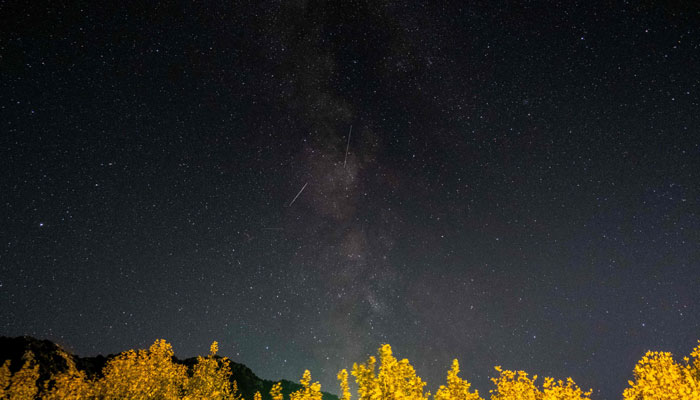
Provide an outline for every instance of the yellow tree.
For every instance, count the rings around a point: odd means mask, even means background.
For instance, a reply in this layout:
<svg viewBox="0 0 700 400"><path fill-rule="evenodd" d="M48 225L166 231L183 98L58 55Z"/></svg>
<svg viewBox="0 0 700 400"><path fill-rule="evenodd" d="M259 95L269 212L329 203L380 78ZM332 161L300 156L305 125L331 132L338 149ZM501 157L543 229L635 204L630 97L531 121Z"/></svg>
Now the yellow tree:
<svg viewBox="0 0 700 400"><path fill-rule="evenodd" d="M311 383L311 376L310 371L306 370L305 371L302 378L300 381L302 388L290 394L290 400L322 400L321 386L319 382Z"/></svg>
<svg viewBox="0 0 700 400"><path fill-rule="evenodd" d="M39 365L37 364L31 351L27 351L23 356L24 362L22 368L13 374L10 373L10 363L8 359L0 370L0 398L15 400L32 400L36 398L39 389L37 385L37 381L39 377Z"/></svg>
<svg viewBox="0 0 700 400"><path fill-rule="evenodd" d="M95 397L94 388L94 383L89 381L84 371L78 371L72 358L68 354L59 349L59 355L65 360L67 367L66 371L60 373L54 376L44 382L44 392L43 399L48 400L75 400L91 398Z"/></svg>
<svg viewBox="0 0 700 400"><path fill-rule="evenodd" d="M270 393L272 400L283 400L282 389L281 381L273 385L270 391Z"/></svg>
<svg viewBox="0 0 700 400"><path fill-rule="evenodd" d="M215 357L218 350L218 344L215 340L210 347L210 354L205 358L198 355L197 362L193 368L192 376L187 381L185 388L185 399L199 399L222 400L234 400L238 394L232 390L230 379L232 373L229 360L225 358L219 360Z"/></svg>
<svg viewBox="0 0 700 400"><path fill-rule="evenodd" d="M634 369L634 381L629 381L630 387L624 390L623 395L624 400L641 400L645 399L672 400L700 400L700 344L690 353L694 360L692 364L686 356L683 365L674 361L671 352L647 352L637 364Z"/></svg>
<svg viewBox="0 0 700 400"><path fill-rule="evenodd" d="M379 348L380 363L379 372L376 374L376 358L371 356L365 364L354 364L352 374L355 378L358 385L359 400L427 400L429 394L423 391L426 384L417 375L407 359L399 361L393 356L390 344L386 344Z"/></svg>
<svg viewBox="0 0 700 400"><path fill-rule="evenodd" d="M260 392L259 391L255 391L257 392L254 395L254 400L262 400L262 397Z"/></svg>
<svg viewBox="0 0 700 400"><path fill-rule="evenodd" d="M121 399L128 398L134 400L157 399L168 400L181 398L183 391L188 379L185 366L172 363L173 351L171 345L163 340L156 340L148 350L130 350L121 354L109 361L103 370L104 377L98 383L98 396L103 399Z"/></svg>
<svg viewBox="0 0 700 400"><path fill-rule="evenodd" d="M555 382L553 378L547 376L543 384L542 400L590 400L591 390L584 392L576 385L572 378L567 378L566 382L559 380Z"/></svg>
<svg viewBox="0 0 700 400"><path fill-rule="evenodd" d="M234 380L233 382L232 380L231 386L232 400L244 400L244 399L240 393L239 395L239 392L238 385L236 380Z"/></svg>
<svg viewBox="0 0 700 400"><path fill-rule="evenodd" d="M11 381L11 373L9 368L11 363L10 360L6 360L0 369L0 399L5 399L8 395L8 391Z"/></svg>
<svg viewBox="0 0 700 400"><path fill-rule="evenodd" d="M689 371L696 382L700 382L700 339L697 345L691 353L691 357L693 358L693 362L690 366ZM690 364L688 359L687 357L685 358L686 364Z"/></svg>
<svg viewBox="0 0 700 400"><path fill-rule="evenodd" d="M491 390L491 400L590 400L591 390L584 392L576 385L572 378L567 378L566 382L561 380L557 381L549 377L545 378L542 392L535 384L538 375L534 375L531 380L524 371L517 371L503 370L500 366L494 367L500 374L500 377L491 379L496 386L496 390Z"/></svg>
<svg viewBox="0 0 700 400"><path fill-rule="evenodd" d="M379 400L382 394L376 374L375 370L376 368L376 359L374 356L370 356L366 363L360 364L354 363L353 366L352 373L358 386L358 394L359 400Z"/></svg>
<svg viewBox="0 0 700 400"><path fill-rule="evenodd" d="M341 389L342 394L341 397L342 400L350 400L351 398L351 394L348 383L348 373L346 369L343 369L338 373L337 378L339 381Z"/></svg>
<svg viewBox="0 0 700 400"><path fill-rule="evenodd" d="M469 390L471 386L469 382L458 377L459 369L459 363L457 359L454 359L451 368L448 372L447 377L447 386L441 385L434 397L435 400L483 400L479 395L476 389L473 393Z"/></svg>
<svg viewBox="0 0 700 400"><path fill-rule="evenodd" d="M496 389L490 391L491 395L491 400L538 400L542 393L535 387L536 374L531 380L524 371L518 371L504 370L499 366L494 367L501 375L497 378L491 378L492 382L496 385Z"/></svg>

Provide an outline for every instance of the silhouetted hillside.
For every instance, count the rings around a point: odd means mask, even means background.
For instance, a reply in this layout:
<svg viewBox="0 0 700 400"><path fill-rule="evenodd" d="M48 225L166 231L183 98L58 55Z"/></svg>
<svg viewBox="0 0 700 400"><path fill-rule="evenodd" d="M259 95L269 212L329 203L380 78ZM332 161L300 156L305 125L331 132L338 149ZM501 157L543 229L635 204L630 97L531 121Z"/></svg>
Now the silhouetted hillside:
<svg viewBox="0 0 700 400"><path fill-rule="evenodd" d="M65 358L60 353L73 359L78 369L85 371L89 378L99 377L107 361L116 356L112 354L105 356L99 355L95 357L80 357L66 351L58 345L48 340L41 340L28 336L11 338L7 337L0 337L0 366L8 359L11 360L11 372L16 372L24 363L23 356L27 351L31 351L40 368L40 381L42 382L49 377L67 369ZM255 392L259 391L262 395L263 400L271 400L269 393L272 386L276 381L261 379L256 375L245 365L231 361L230 365L232 372L231 380L236 380L240 394L247 400L252 400ZM285 399L291 393L301 388L300 384L286 380L281 380ZM172 361L185 365L190 369L196 362L196 357L181 360L176 358ZM337 396L324 392L322 400L338 400Z"/></svg>

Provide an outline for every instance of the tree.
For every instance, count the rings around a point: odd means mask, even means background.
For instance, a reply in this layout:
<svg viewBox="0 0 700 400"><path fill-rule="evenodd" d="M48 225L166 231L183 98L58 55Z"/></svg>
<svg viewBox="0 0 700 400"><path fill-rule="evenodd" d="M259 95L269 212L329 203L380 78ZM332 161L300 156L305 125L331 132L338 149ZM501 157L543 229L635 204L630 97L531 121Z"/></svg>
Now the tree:
<svg viewBox="0 0 700 400"><path fill-rule="evenodd" d="M376 358L371 356L365 364L354 364L352 374L355 378L358 385L358 394L359 400L427 400L429 393L424 393L425 382L417 375L407 359L399 361L393 356L390 344L386 344L378 349L380 360L379 374L375 373L376 363Z"/></svg>
<svg viewBox="0 0 700 400"><path fill-rule="evenodd" d="M322 400L321 386L319 382L311 383L311 375L309 370L305 370L302 378L300 381L302 388L290 394L290 400Z"/></svg>
<svg viewBox="0 0 700 400"><path fill-rule="evenodd" d="M579 400L583 399L590 400L591 390L584 392L576 385L572 378L567 378L566 382L559 380L555 382L553 378L549 377L546 377L543 386L543 393L541 399L544 400Z"/></svg>
<svg viewBox="0 0 700 400"><path fill-rule="evenodd" d="M344 400L350 400L351 398L351 394L348 383L348 373L346 369L344 369L338 372L337 378L339 381L341 389L342 394L341 399Z"/></svg>
<svg viewBox="0 0 700 400"><path fill-rule="evenodd" d="M437 400L483 400L479 395L477 389L473 393L469 391L471 384L465 380L458 377L459 369L459 363L457 359L454 359L451 368L448 372L447 377L447 386L441 385L434 397Z"/></svg>
<svg viewBox="0 0 700 400"><path fill-rule="evenodd" d="M105 376L98 382L98 396L102 399L122 399L127 398L135 400L158 398L165 400L178 399L182 396L187 380L186 366L172 363L173 353L172 346L164 340L156 340L148 350L130 350L122 353L108 362L103 371Z"/></svg>
<svg viewBox="0 0 700 400"><path fill-rule="evenodd" d="M693 364L688 357L684 357L684 364L677 363L670 352L647 352L637 364L634 369L634 381L628 381L630 387L624 390L623 395L624 400L642 400L651 398L661 400L700 400L700 343L691 353Z"/></svg>
<svg viewBox="0 0 700 400"><path fill-rule="evenodd" d="M566 382L561 380L557 381L550 377L545 378L542 392L535 384L538 375L533 376L531 380L524 371L517 371L503 370L500 366L494 367L500 374L500 377L491 379L496 386L496 390L491 390L491 400L590 400L591 390L584 392L576 385L572 378L567 378Z"/></svg>
<svg viewBox="0 0 700 400"><path fill-rule="evenodd" d="M491 381L496 385L496 389L491 391L491 400L538 400L539 391L535 385L536 374L531 380L524 371L518 371L504 370L499 366L494 367L501 375L497 378L491 378Z"/></svg>
<svg viewBox="0 0 700 400"><path fill-rule="evenodd" d="M11 382L12 375L9 368L11 363L10 360L6 360L0 369L0 399L5 399L9 394L8 390Z"/></svg>
<svg viewBox="0 0 700 400"><path fill-rule="evenodd" d="M691 370L691 374L696 381L700 381L700 339L697 345L690 354L694 361L693 362ZM687 357L683 359L689 364L689 360Z"/></svg>
<svg viewBox="0 0 700 400"><path fill-rule="evenodd" d="M238 400L237 388L233 391L230 383L231 369L229 360L225 358L217 359L216 355L218 351L218 344L215 340L210 347L210 354L205 358L198 355L197 362L193 368L192 376L186 382L184 399L187 399L233 400Z"/></svg>
<svg viewBox="0 0 700 400"><path fill-rule="evenodd" d="M93 398L95 397L95 382L89 381L84 371L77 370L75 363L71 357L63 351L59 349L59 354L65 361L67 366L67 370L49 378L44 383L44 393L43 398L47 400L75 400Z"/></svg>
<svg viewBox="0 0 700 400"><path fill-rule="evenodd" d="M282 389L281 381L273 385L270 391L270 393L272 400L283 400Z"/></svg>
<svg viewBox="0 0 700 400"><path fill-rule="evenodd" d="M37 385L37 381L39 377L39 366L36 362L32 352L28 351L23 355L24 363L20 370L10 376L10 363L8 359L0 369L0 399L23 400L31 400L36 398L39 389Z"/></svg>

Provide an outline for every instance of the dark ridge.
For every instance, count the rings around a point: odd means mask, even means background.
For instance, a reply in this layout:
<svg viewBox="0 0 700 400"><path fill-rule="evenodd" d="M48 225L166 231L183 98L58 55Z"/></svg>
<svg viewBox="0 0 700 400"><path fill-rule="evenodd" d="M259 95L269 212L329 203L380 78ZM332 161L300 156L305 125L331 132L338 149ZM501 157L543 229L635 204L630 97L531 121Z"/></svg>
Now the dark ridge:
<svg viewBox="0 0 700 400"><path fill-rule="evenodd" d="M0 336L0 366L7 360L11 361L10 369L13 373L20 369L24 362L24 355L30 350L39 366L40 377L39 382L39 387L43 387L43 382L52 375L65 371L67 367L66 357L72 359L78 369L84 371L91 378L99 377L106 362L117 355L112 354L105 356L100 355L93 357L82 357L69 353L58 345L48 340L41 340L27 336L13 338ZM252 400L255 392L260 391L263 400L271 400L269 393L271 388L277 381L261 379L245 365L231 361L230 363L232 372L231 380L237 382L239 393L247 400ZM283 393L287 399L289 394L301 388L300 384L286 380L281 380ZM197 362L195 357L181 360L175 357L172 361L185 365L190 368ZM338 396L323 391L323 400L338 400Z"/></svg>

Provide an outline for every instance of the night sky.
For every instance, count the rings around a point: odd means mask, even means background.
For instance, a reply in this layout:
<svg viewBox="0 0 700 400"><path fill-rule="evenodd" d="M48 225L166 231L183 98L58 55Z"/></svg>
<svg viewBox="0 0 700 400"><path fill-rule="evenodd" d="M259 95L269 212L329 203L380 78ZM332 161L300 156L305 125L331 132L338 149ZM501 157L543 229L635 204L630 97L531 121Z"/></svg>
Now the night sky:
<svg viewBox="0 0 700 400"><path fill-rule="evenodd" d="M212 340L220 341L220 353L247 365L262 378L298 380L307 367L328 391L338 392L335 373L365 359L383 343L391 343L399 358L408 358L433 391L443 383L452 358L459 358L463 376L487 397L494 365L560 378L570 376L597 399L619 399L636 362L649 348L686 356L700 339L700 13L695 1L541 2L470 1L322 1L164 2L156 6L34 1L0 4L0 335L48 338L83 356L149 346L157 337L169 340L180 357L206 353Z"/></svg>

